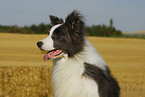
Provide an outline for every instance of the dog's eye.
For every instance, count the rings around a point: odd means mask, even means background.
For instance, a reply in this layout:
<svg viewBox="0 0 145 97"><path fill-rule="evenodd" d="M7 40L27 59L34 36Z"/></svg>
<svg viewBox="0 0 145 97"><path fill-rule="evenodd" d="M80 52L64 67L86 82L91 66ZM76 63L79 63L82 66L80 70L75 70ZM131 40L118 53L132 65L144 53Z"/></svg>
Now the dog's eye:
<svg viewBox="0 0 145 97"><path fill-rule="evenodd" d="M51 37L53 40L62 38L58 35L54 35L56 34L52 35Z"/></svg>
<svg viewBox="0 0 145 97"><path fill-rule="evenodd" d="M53 35L50 37L54 40L56 40L56 39L60 41L62 41L64 39L63 36L59 35Z"/></svg>

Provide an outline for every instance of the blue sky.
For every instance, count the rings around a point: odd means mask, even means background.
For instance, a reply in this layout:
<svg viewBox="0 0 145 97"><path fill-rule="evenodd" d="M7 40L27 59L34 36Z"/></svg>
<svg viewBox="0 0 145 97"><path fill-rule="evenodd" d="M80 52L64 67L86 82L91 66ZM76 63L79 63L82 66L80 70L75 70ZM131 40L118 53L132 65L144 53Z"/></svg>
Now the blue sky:
<svg viewBox="0 0 145 97"><path fill-rule="evenodd" d="M35 24L46 23L50 23L49 19L49 15L55 15L59 17L65 18L69 13L76 9L82 13L85 17L86 21L86 25L90 25L89 26L93 25L104 24L109 25L109 20L112 18L114 21L114 26L118 29L124 31L140 31L145 30L145 0L0 0L0 24L3 25L16 25L21 26Z"/></svg>

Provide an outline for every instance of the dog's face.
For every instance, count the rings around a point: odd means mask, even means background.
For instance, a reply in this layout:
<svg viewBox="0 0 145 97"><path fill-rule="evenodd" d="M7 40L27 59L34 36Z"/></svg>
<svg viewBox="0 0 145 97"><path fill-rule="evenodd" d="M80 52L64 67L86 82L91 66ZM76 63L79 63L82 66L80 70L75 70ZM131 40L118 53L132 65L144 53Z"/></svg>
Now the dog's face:
<svg viewBox="0 0 145 97"><path fill-rule="evenodd" d="M85 26L83 21L82 18L78 12L74 11L66 18L65 22L62 21L64 20L57 18L59 17L51 16L50 17L51 22L54 26L50 29L49 36L44 39L37 42L37 46L42 50L44 50L48 51L48 53L44 55L44 61L48 60L49 59L55 59L60 57L64 55L64 54L68 54L69 57L73 57L76 54L83 49L84 42L84 38L83 34L84 26Z"/></svg>

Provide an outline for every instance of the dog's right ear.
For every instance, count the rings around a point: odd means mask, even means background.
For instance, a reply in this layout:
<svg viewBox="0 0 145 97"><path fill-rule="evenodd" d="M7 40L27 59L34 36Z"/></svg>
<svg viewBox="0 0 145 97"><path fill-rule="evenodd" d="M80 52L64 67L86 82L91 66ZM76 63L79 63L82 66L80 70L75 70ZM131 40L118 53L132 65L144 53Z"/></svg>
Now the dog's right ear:
<svg viewBox="0 0 145 97"><path fill-rule="evenodd" d="M52 25L61 24L63 23L63 19L59 18L55 16L50 15L49 18L50 16L51 23Z"/></svg>

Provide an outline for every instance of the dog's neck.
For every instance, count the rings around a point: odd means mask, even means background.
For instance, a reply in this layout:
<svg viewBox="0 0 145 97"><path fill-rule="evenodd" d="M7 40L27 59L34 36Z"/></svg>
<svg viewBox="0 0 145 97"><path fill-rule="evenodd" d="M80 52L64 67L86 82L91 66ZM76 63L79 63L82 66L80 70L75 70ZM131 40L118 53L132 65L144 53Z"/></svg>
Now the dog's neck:
<svg viewBox="0 0 145 97"><path fill-rule="evenodd" d="M59 63L57 64L62 63L66 63L70 61L71 60L73 62L77 62L81 64L82 66L84 63L85 62L96 65L102 69L103 70L107 69L106 68L106 64L104 60L102 58L96 51L96 49L94 49L94 48L91 44L86 38L85 41L84 49L77 54L72 57L70 57L66 54L65 54L61 57L57 59L54 60L54 64Z"/></svg>

